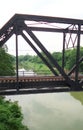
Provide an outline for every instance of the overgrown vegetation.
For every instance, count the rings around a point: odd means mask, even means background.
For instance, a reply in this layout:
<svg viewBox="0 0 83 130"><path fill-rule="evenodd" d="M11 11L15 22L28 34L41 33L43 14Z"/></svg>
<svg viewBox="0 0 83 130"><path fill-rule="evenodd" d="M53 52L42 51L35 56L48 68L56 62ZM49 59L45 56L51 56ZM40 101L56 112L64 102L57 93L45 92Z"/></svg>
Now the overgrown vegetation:
<svg viewBox="0 0 83 130"><path fill-rule="evenodd" d="M1 48L0 49L0 76L10 76L15 74L14 68L13 65L13 61L14 61L13 57L5 52L5 49Z"/></svg>
<svg viewBox="0 0 83 130"><path fill-rule="evenodd" d="M0 130L28 130L28 128L22 124L23 116L21 112L21 108L19 107L17 102L6 101L4 97L0 96ZM0 49L0 76L11 76L15 74L15 71L13 65L14 67L14 57L13 57L5 52L5 49L1 48Z"/></svg>
<svg viewBox="0 0 83 130"><path fill-rule="evenodd" d="M72 94L70 95L74 97L72 98L74 98L79 101L80 101L83 106L83 92L72 92L69 94Z"/></svg>
<svg viewBox="0 0 83 130"><path fill-rule="evenodd" d="M33 56L28 54L26 55L22 56L24 55L22 55L18 57L19 68L24 68L26 70L32 70L37 73L42 73L40 74L44 73L47 74L51 74L50 70L49 69L37 55ZM6 76L15 75L15 57L10 55L6 53L4 49L0 49L0 62L1 60L0 65L0 76ZM76 49L69 49L71 50L66 50L65 55L65 70L67 70L67 71L71 69L74 65L76 62ZM61 67L62 65L62 53L60 52L53 52L52 55L56 60ZM83 55L83 47L81 47L80 50L80 57L82 57ZM80 65L80 72L83 72L83 61ZM40 53L44 56L45 57L44 53Z"/></svg>
<svg viewBox="0 0 83 130"><path fill-rule="evenodd" d="M0 130L28 130L28 128L22 124L23 116L21 112L21 108L19 107L17 102L6 101L4 98L5 97L0 97Z"/></svg>

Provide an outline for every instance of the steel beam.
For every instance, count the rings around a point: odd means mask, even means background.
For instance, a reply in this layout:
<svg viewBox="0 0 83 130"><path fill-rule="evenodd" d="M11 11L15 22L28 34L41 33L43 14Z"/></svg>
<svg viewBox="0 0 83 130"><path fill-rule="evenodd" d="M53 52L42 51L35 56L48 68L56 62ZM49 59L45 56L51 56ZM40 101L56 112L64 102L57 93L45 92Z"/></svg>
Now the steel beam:
<svg viewBox="0 0 83 130"><path fill-rule="evenodd" d="M62 67L64 70L65 62L65 39L66 35L67 34L63 33L63 44L62 57Z"/></svg>
<svg viewBox="0 0 83 130"><path fill-rule="evenodd" d="M7 43L5 42L14 34L14 30L12 30L9 34L5 34L4 38L2 38L2 40L0 42L0 47L1 47L5 44L3 43ZM4 34L3 33L3 35L4 35ZM1 37L2 37L2 36L1 35Z"/></svg>
<svg viewBox="0 0 83 130"><path fill-rule="evenodd" d="M19 20L25 20L32 21L36 21L40 22L38 21L42 22L41 21L45 22L54 23L58 23L71 24L79 24L83 25L83 20L76 19L68 18L52 17L50 16L46 16L32 15L28 15L24 14L26 15L20 14L15 14L15 16L13 17L15 17Z"/></svg>
<svg viewBox="0 0 83 130"><path fill-rule="evenodd" d="M70 33L77 34L78 32L78 30L74 30L65 28L61 29L57 28L52 28L46 27L48 28L44 27L33 27L29 26L29 28L33 31L40 31L47 32L51 32L64 33ZM80 30L80 34L83 34L83 31Z"/></svg>
<svg viewBox="0 0 83 130"><path fill-rule="evenodd" d="M78 35L77 33L78 39L77 44L77 48L76 61L76 65L75 78L76 83L78 80L79 68L79 64L78 64L80 57L80 34L81 26L82 25L78 24Z"/></svg>
<svg viewBox="0 0 83 130"><path fill-rule="evenodd" d="M16 16L15 15L0 29L0 47L2 47L5 42L14 34L14 25L16 21Z"/></svg>
<svg viewBox="0 0 83 130"><path fill-rule="evenodd" d="M72 91L76 92L80 91L78 92L83 91L83 88L79 89L70 89L69 87L63 88L65 87L61 88L63 87L60 88L60 86L58 90L58 88L51 87L53 88L47 88L35 89L37 88L33 89L27 89L19 90L18 94L17 91L18 90L10 90L4 91L0 91L0 95L6 96L4 95L8 96L9 95L19 95L23 94L21 95L28 94L37 94L50 93L64 92L74 92Z"/></svg>
<svg viewBox="0 0 83 130"><path fill-rule="evenodd" d="M18 35L16 33L16 76L17 82L16 86L17 88L17 93L19 90L19 81L18 68Z"/></svg>

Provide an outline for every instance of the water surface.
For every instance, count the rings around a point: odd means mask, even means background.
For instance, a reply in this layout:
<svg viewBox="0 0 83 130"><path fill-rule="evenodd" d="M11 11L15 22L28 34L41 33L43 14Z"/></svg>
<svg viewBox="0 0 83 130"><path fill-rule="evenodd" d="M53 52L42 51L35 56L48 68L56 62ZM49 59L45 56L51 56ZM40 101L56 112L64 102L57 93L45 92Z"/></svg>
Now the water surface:
<svg viewBox="0 0 83 130"><path fill-rule="evenodd" d="M13 101L18 101L20 106L22 107L22 111L24 116L24 124L28 126L30 130L83 130L83 94L82 92L80 93L57 93L45 94L29 95L13 96L9 96L5 98L10 99Z"/></svg>

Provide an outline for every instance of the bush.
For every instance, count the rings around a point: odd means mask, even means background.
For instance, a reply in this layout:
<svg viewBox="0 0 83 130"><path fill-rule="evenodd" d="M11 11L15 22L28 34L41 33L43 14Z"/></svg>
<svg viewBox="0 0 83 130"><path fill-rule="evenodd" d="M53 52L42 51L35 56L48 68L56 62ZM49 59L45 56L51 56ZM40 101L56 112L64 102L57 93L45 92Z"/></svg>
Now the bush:
<svg viewBox="0 0 83 130"><path fill-rule="evenodd" d="M0 130L28 130L28 128L22 124L23 116L21 112L21 108L19 107L17 102L6 101L3 97L0 97Z"/></svg>

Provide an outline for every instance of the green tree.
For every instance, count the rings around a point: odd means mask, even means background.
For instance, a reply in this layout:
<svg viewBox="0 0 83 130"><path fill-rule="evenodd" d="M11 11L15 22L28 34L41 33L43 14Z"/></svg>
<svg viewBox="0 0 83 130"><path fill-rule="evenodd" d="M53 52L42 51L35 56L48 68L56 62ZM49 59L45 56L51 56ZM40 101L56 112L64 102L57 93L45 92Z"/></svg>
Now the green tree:
<svg viewBox="0 0 83 130"><path fill-rule="evenodd" d="M76 62L76 49L72 49L74 50L66 50L65 57L65 67L68 71L69 70L73 67Z"/></svg>
<svg viewBox="0 0 83 130"><path fill-rule="evenodd" d="M81 64L80 65L80 69L79 67L80 71L81 72L83 73L83 60ZM80 57L83 57L83 47L81 47L80 50Z"/></svg>
<svg viewBox="0 0 83 130"><path fill-rule="evenodd" d="M68 71L69 70L76 64L76 51L78 50L74 49L70 49L72 50L67 50L66 53L65 63L65 67ZM83 71L83 61L80 65L79 69L82 73ZM82 57L83 55L83 47L81 47L80 50L80 57Z"/></svg>
<svg viewBox="0 0 83 130"><path fill-rule="evenodd" d="M5 51L3 48L0 48L0 76L7 76L14 75L15 74L13 64L13 57L7 53Z"/></svg>
<svg viewBox="0 0 83 130"><path fill-rule="evenodd" d="M52 55L61 67L62 64L62 53L60 52L53 52Z"/></svg>
<svg viewBox="0 0 83 130"><path fill-rule="evenodd" d="M25 68L26 70L30 70L31 69L37 73L37 72L39 73L46 72L44 71L49 72L50 71L46 65L45 65L41 59L42 58L40 58L36 55L37 56L26 55L24 56L19 56L19 64L20 68ZM70 50L66 50L65 53L65 69L68 70L69 70L75 65L76 61L76 49L68 49ZM62 53L60 52L53 52L51 55L53 56L60 66L62 66ZM80 65L80 70L79 68L80 72L83 72L83 61ZM80 50L80 57L82 57L83 55L83 47L81 47ZM46 58L45 54L42 52L40 53ZM47 60L49 61L48 58Z"/></svg>
<svg viewBox="0 0 83 130"><path fill-rule="evenodd" d="M21 108L19 107L17 102L6 101L3 97L0 97L0 130L28 130L28 128L22 124L23 116L21 112Z"/></svg>

